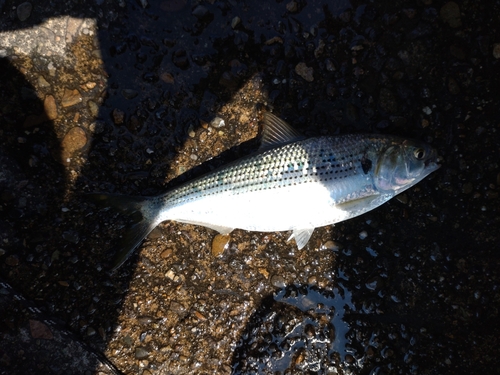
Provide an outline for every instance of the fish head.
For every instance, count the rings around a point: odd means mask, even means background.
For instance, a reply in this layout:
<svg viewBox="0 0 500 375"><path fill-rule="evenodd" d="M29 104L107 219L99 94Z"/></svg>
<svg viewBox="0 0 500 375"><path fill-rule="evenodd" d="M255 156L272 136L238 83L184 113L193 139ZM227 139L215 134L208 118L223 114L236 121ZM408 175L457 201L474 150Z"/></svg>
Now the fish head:
<svg viewBox="0 0 500 375"><path fill-rule="evenodd" d="M413 140L401 139L397 139L389 143L388 147L381 148L374 174L374 180L376 188L381 192L393 192L397 194L411 187L439 168L440 166L437 162L437 151L423 142Z"/></svg>

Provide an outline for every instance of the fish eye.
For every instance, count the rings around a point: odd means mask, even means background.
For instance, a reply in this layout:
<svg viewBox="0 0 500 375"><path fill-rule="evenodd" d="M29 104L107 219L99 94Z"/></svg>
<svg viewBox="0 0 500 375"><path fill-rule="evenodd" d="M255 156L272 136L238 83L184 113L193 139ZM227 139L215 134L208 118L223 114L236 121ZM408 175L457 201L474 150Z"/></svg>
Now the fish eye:
<svg viewBox="0 0 500 375"><path fill-rule="evenodd" d="M422 160L425 156L426 154L424 149L422 148L418 148L414 150L414 157L418 160Z"/></svg>

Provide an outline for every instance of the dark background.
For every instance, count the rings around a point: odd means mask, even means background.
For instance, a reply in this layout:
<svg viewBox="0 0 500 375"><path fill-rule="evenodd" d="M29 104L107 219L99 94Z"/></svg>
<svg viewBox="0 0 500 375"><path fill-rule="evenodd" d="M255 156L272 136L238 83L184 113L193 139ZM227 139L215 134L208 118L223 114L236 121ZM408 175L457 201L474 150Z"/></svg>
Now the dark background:
<svg viewBox="0 0 500 375"><path fill-rule="evenodd" d="M277 373L438 374L498 372L499 240L499 87L500 61L499 2L381 1L374 3L336 1L149 1L144 9L139 1L88 1L33 2L29 18L21 22L16 1L0 1L1 32L39 30L33 38L58 43L58 39L41 28L49 17L95 18L95 27L75 33L62 56L45 54L41 44L29 56L15 51L16 43L0 47L0 276L4 283L0 290L0 370L5 374L122 372L127 373ZM270 234L236 231L223 255L216 256L210 245L215 233L202 228L172 223L162 224L115 276L106 272L112 246L119 238L124 219L90 205L83 193L99 191L149 196L249 152L257 145L259 109L269 109L309 136L366 131L419 138L438 148L443 167L414 188L373 212L333 227L317 229L308 247L298 252L286 233Z"/></svg>

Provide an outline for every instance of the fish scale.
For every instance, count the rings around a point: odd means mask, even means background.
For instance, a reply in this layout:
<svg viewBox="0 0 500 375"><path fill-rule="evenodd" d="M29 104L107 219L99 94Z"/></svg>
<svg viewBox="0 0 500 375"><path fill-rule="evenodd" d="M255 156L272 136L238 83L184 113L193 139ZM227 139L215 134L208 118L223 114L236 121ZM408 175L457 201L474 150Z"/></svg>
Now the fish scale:
<svg viewBox="0 0 500 375"><path fill-rule="evenodd" d="M261 148L255 153L219 168L156 197L131 197L101 194L93 194L96 200L140 217L128 230L122 238L121 247L114 265L115 269L124 262L133 250L154 227L163 221L168 220L204 226L225 234L236 228L253 231L269 232L291 230L299 249L306 245L315 228L335 223L355 217L375 208L417 183L439 167L435 162L436 152L425 143L392 136L358 134L305 138L276 116L266 112L264 116L264 125Z"/></svg>

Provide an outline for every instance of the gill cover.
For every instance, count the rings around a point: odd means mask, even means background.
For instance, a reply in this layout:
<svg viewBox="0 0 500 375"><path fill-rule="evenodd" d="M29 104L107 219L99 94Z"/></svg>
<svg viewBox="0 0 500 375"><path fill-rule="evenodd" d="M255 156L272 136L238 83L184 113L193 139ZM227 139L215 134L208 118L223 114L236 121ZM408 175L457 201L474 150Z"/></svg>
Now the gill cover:
<svg viewBox="0 0 500 375"><path fill-rule="evenodd" d="M436 153L434 150L424 143L413 141L405 141L398 144L392 144L384 150L378 160L377 166L375 170L374 181L375 185L380 192L385 192L394 191L398 193L416 184L432 172L440 167L435 163Z"/></svg>

